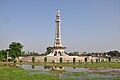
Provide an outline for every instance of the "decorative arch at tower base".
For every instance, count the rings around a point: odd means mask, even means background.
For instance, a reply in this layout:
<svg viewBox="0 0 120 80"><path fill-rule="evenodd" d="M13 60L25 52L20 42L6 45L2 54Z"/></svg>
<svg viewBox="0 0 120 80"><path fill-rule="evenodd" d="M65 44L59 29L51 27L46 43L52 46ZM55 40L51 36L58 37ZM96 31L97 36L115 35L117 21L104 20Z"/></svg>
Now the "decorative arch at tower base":
<svg viewBox="0 0 120 80"><path fill-rule="evenodd" d="M52 51L51 53L46 56L69 56L65 53L64 49L67 47L51 47Z"/></svg>

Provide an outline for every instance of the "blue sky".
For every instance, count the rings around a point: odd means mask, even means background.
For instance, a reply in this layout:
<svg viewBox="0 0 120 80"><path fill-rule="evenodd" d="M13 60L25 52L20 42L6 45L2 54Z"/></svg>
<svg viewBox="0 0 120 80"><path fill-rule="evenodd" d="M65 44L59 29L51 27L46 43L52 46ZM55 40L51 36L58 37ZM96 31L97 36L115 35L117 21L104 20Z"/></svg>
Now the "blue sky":
<svg viewBox="0 0 120 80"><path fill-rule="evenodd" d="M24 50L27 51L33 51L41 53L43 53L46 51L46 47L49 46L53 46L55 35L55 17L57 9L60 9L61 15L62 44L67 47L66 52L72 52L76 51L83 52L100 52L112 50L116 50L120 51L120 0L0 0L0 50L2 49L6 49L10 43L14 41L22 43L24 46Z"/></svg>

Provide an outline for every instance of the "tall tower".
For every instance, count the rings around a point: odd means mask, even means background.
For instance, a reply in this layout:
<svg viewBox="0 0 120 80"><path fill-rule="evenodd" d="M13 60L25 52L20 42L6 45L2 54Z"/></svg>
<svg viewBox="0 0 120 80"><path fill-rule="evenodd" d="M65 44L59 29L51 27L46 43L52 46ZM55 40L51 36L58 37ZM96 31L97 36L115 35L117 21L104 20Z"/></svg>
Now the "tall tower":
<svg viewBox="0 0 120 80"><path fill-rule="evenodd" d="M64 49L67 48L62 46L61 37L60 24L60 12L58 8L56 15L56 18L55 23L56 23L55 36L54 46L49 48L53 49L52 50L52 52L46 56L67 56L69 55L65 54Z"/></svg>
<svg viewBox="0 0 120 80"><path fill-rule="evenodd" d="M54 46L57 47L62 47L61 39L60 26L60 13L59 8L57 11L55 23L56 23L56 28L55 39Z"/></svg>

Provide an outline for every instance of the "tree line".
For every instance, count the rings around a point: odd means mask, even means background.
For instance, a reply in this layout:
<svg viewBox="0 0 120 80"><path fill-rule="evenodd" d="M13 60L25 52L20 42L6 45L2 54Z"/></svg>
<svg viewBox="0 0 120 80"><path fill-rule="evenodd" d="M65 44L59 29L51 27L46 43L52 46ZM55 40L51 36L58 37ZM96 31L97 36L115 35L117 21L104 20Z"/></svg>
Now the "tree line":
<svg viewBox="0 0 120 80"><path fill-rule="evenodd" d="M67 53L69 56L87 56L100 57L120 57L120 52L115 50L114 51L110 51L102 53L93 52L91 53L84 52L81 54L77 53L79 52L75 52L71 53L73 52Z"/></svg>
<svg viewBox="0 0 120 80"><path fill-rule="evenodd" d="M51 47L47 47L46 49L47 49L45 53L41 54L39 54L35 52L28 52L26 55L25 52L22 51L23 47L24 47L21 43L17 42L11 42L8 49L2 50L0 50L0 61L4 61L10 59L8 58L12 58L12 60L15 60L15 58L19 58L19 56L25 56L23 57L28 56L45 56L51 53L52 51ZM91 52L93 53L88 53L84 52L83 54L79 54L78 52L68 53L66 53L67 55L72 56L86 56L101 57L120 57L120 52L115 50L113 51L112 51L101 53L97 53Z"/></svg>

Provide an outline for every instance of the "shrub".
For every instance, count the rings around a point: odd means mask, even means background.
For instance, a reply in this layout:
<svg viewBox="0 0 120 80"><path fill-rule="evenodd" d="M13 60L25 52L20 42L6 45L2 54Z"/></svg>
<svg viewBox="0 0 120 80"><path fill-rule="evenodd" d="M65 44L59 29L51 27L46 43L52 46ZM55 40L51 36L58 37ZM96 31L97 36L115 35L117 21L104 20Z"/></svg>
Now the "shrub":
<svg viewBox="0 0 120 80"><path fill-rule="evenodd" d="M32 62L35 62L35 57L32 57Z"/></svg>
<svg viewBox="0 0 120 80"><path fill-rule="evenodd" d="M75 57L74 59L73 57L73 63L77 62L76 61Z"/></svg>
<svg viewBox="0 0 120 80"><path fill-rule="evenodd" d="M45 64L47 61L47 57L45 57L44 60Z"/></svg>
<svg viewBox="0 0 120 80"><path fill-rule="evenodd" d="M91 63L93 63L93 60L91 58Z"/></svg>
<svg viewBox="0 0 120 80"><path fill-rule="evenodd" d="M85 58L85 62L87 62L87 58Z"/></svg>
<svg viewBox="0 0 120 80"><path fill-rule="evenodd" d="M8 62L14 61L12 59L8 59Z"/></svg>
<svg viewBox="0 0 120 80"><path fill-rule="evenodd" d="M55 63L55 60L53 60L52 63Z"/></svg>
<svg viewBox="0 0 120 80"><path fill-rule="evenodd" d="M96 59L96 62L98 62L98 59Z"/></svg>
<svg viewBox="0 0 120 80"><path fill-rule="evenodd" d="M35 65L32 65L32 69L36 68L35 67Z"/></svg>
<svg viewBox="0 0 120 80"><path fill-rule="evenodd" d="M19 61L22 62L22 60Z"/></svg>
<svg viewBox="0 0 120 80"><path fill-rule="evenodd" d="M111 62L111 57L108 57L108 61Z"/></svg>
<svg viewBox="0 0 120 80"><path fill-rule="evenodd" d="M69 60L67 60L67 63L69 63Z"/></svg>
<svg viewBox="0 0 120 80"><path fill-rule="evenodd" d="M14 60L14 63L18 62L16 61L18 60Z"/></svg>
<svg viewBox="0 0 120 80"><path fill-rule="evenodd" d="M64 62L63 61L62 56L60 59L60 63Z"/></svg>

